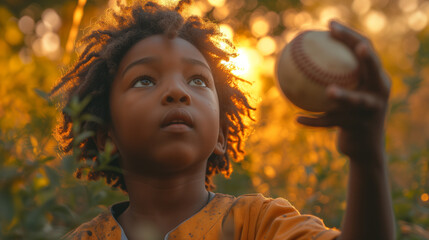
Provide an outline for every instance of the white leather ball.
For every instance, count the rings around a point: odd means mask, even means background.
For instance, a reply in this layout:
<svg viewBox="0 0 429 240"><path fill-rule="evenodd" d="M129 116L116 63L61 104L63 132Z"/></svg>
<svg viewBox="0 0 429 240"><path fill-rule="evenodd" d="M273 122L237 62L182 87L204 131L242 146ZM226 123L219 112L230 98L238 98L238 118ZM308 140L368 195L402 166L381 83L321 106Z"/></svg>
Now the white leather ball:
<svg viewBox="0 0 429 240"><path fill-rule="evenodd" d="M336 107L335 102L328 98L326 94L326 87L331 84L335 84L341 87L349 89L354 89L359 84L358 77L358 62L352 51L342 43L330 36L330 33L326 31L306 31L301 33L290 42L286 46L281 52L277 61L276 70L278 83L281 90L290 101L297 106L305 110L313 112L324 112L329 111Z"/></svg>

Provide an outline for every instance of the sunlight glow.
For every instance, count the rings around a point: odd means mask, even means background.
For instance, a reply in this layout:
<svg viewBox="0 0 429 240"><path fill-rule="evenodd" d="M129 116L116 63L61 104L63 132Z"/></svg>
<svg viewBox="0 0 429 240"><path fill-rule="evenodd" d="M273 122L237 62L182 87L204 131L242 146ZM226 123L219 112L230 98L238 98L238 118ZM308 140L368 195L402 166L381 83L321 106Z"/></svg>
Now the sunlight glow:
<svg viewBox="0 0 429 240"><path fill-rule="evenodd" d="M60 16L59 16L55 10L49 8L45 10L42 15L42 20L45 26L46 26L52 31L58 31L62 24Z"/></svg>
<svg viewBox="0 0 429 240"><path fill-rule="evenodd" d="M417 11L413 13L408 17L408 24L410 28L416 31L418 31L422 30L426 27L428 20L428 19L427 15L420 11Z"/></svg>
<svg viewBox="0 0 429 240"><path fill-rule="evenodd" d="M226 6L222 6L224 7L219 7L214 9L213 14L214 17L218 20L222 20L226 18L230 13L229 7L228 9Z"/></svg>
<svg viewBox="0 0 429 240"><path fill-rule="evenodd" d="M236 76L242 77L248 74L250 70L250 64L249 57L247 51L244 49L242 48L237 50L238 56L236 57L229 60L231 61L227 62L223 62L227 65L231 65L237 69L233 70L233 74L238 75Z"/></svg>
<svg viewBox="0 0 429 240"><path fill-rule="evenodd" d="M20 30L25 34L31 34L33 31L35 26L35 22L34 21L31 17L27 16L23 16L23 17L19 19L18 24Z"/></svg>
<svg viewBox="0 0 429 240"><path fill-rule="evenodd" d="M411 12L417 9L418 5L418 0L399 0L398 3L400 9L404 12Z"/></svg>
<svg viewBox="0 0 429 240"><path fill-rule="evenodd" d="M260 68L261 75L268 76L266 77L270 77L274 76L275 65L276 63L276 58L272 56L268 56L270 57L265 57L263 63Z"/></svg>
<svg viewBox="0 0 429 240"><path fill-rule="evenodd" d="M354 0L352 4L352 7L353 11L359 15L362 15L368 12L369 9L370 11L371 5L371 1L369 0Z"/></svg>
<svg viewBox="0 0 429 240"><path fill-rule="evenodd" d="M322 25L326 25L331 19L340 19L342 18L342 14L339 8L338 8L334 6L327 6L329 7L325 7L320 13L320 14L319 18Z"/></svg>
<svg viewBox="0 0 429 240"><path fill-rule="evenodd" d="M220 32L222 32L228 40L232 41L234 36L234 31L230 25L226 24L220 24L219 29L220 27Z"/></svg>
<svg viewBox="0 0 429 240"><path fill-rule="evenodd" d="M266 14L265 13L265 17L269 23L271 28L274 28L278 26L280 22L280 18L279 14L273 11L271 11Z"/></svg>
<svg viewBox="0 0 429 240"><path fill-rule="evenodd" d="M167 6L176 6L179 1L180 0L158 0L157 2L162 5ZM125 0L121 0L123 1Z"/></svg>
<svg viewBox="0 0 429 240"><path fill-rule="evenodd" d="M49 31L48 27L45 25L43 21L38 21L36 25L35 31L36 31L37 36L41 37L46 33Z"/></svg>
<svg viewBox="0 0 429 240"><path fill-rule="evenodd" d="M425 193L424 192L421 196L421 200L424 202L428 201L429 199L429 194Z"/></svg>
<svg viewBox="0 0 429 240"><path fill-rule="evenodd" d="M303 11L295 15L294 20L295 27L296 26L305 27L311 25L312 25L313 20L311 15L307 12Z"/></svg>
<svg viewBox="0 0 429 240"><path fill-rule="evenodd" d="M284 26L289 27L294 25L294 19L296 14L297 14L295 10L290 9L285 11L284 11L281 17L282 17L282 22Z"/></svg>
<svg viewBox="0 0 429 240"><path fill-rule="evenodd" d="M197 16L202 17L204 14L200 7L196 5L190 5L190 6L184 9L183 14L185 16Z"/></svg>
<svg viewBox="0 0 429 240"><path fill-rule="evenodd" d="M82 19L83 15L84 6L86 5L86 0L79 0L73 14L73 20L72 24L66 44L65 49L66 53L64 55L63 62L67 64L70 60L70 55L74 47L79 28L80 23Z"/></svg>
<svg viewBox="0 0 429 240"><path fill-rule="evenodd" d="M45 34L44 34L42 38L41 39L42 48L44 52L50 53L54 52L58 50L60 46L60 39L58 35L55 33L49 32Z"/></svg>
<svg viewBox="0 0 429 240"><path fill-rule="evenodd" d="M268 36L267 36L260 39L257 44L257 47L260 53L265 56L273 54L276 50L276 43L275 41L272 37Z"/></svg>
<svg viewBox="0 0 429 240"><path fill-rule="evenodd" d="M273 167L268 165L269 166L265 166L264 168L264 172L267 177L272 179L273 178L276 176L276 172L274 168Z"/></svg>
<svg viewBox="0 0 429 240"><path fill-rule="evenodd" d="M212 6L217 7L221 7L225 4L226 0L208 0L208 1Z"/></svg>
<svg viewBox="0 0 429 240"><path fill-rule="evenodd" d="M211 10L212 8L211 4L207 3L209 2L203 1L199 1L192 4L194 5L200 9L201 11L205 13Z"/></svg>
<svg viewBox="0 0 429 240"><path fill-rule="evenodd" d="M258 16L251 24L251 30L252 34L256 37L262 37L267 35L270 29L270 26L268 22L265 18L259 17Z"/></svg>
<svg viewBox="0 0 429 240"><path fill-rule="evenodd" d="M239 88L246 93L249 94L249 101L252 106L258 106L260 99L260 92L262 85L260 78L262 63L264 65L263 58L258 51L253 48L249 47L238 47L237 52L238 56L229 60L229 62L221 62L228 67L232 67L232 73L237 76L247 81L239 83Z"/></svg>
<svg viewBox="0 0 429 240"><path fill-rule="evenodd" d="M366 16L364 20L364 23L366 27L369 31L373 33L377 33L383 30L386 24L386 17L383 13L378 11L372 10Z"/></svg>

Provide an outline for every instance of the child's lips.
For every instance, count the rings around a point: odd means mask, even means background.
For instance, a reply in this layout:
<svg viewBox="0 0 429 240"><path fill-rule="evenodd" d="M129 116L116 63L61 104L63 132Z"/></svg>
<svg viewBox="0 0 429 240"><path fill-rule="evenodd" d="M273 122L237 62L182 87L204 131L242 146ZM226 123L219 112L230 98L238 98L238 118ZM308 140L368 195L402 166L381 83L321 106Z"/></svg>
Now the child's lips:
<svg viewBox="0 0 429 240"><path fill-rule="evenodd" d="M175 133L181 133L186 132L192 129L188 125L181 123L172 123L174 124L170 124L162 128L163 132L164 131Z"/></svg>
<svg viewBox="0 0 429 240"><path fill-rule="evenodd" d="M193 128L193 120L192 116L186 109L180 108L172 108L171 110L167 111L167 112L162 119L161 126L161 128L168 130L185 130L191 128Z"/></svg>

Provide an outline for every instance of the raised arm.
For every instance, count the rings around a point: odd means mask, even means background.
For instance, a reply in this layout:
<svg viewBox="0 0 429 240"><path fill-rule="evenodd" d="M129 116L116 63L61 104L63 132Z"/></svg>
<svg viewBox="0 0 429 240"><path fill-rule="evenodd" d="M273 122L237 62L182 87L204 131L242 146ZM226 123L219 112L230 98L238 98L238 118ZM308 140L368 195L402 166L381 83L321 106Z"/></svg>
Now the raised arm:
<svg viewBox="0 0 429 240"><path fill-rule="evenodd" d="M318 118L299 117L297 121L307 126L320 127L339 127L338 142L338 150L350 158L350 171L348 187L346 212L343 221L341 239L395 239L394 217L387 174L386 158L384 144L385 117L387 111L390 88L390 80L374 50L370 41L358 33L336 22L331 22L330 27L332 36L344 43L352 49L359 61L359 75L361 83L356 90L348 90L335 86L328 86L327 91L328 95L339 103L339 107L335 111L329 112Z"/></svg>

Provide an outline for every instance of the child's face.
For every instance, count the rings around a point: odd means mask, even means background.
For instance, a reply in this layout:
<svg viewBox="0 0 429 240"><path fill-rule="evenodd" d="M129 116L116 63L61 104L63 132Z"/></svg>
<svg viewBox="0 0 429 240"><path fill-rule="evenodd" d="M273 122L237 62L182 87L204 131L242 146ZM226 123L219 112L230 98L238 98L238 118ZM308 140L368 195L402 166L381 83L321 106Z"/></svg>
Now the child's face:
<svg viewBox="0 0 429 240"><path fill-rule="evenodd" d="M213 152L222 155L224 139L219 126L219 105L213 77L209 65L201 53L190 43L180 38L169 39L162 35L156 35L144 39L135 44L126 54L121 61L111 89L110 98L111 124L109 134L118 149L122 160L123 168L138 174L156 174L169 173L191 169L205 172L206 161Z"/></svg>

